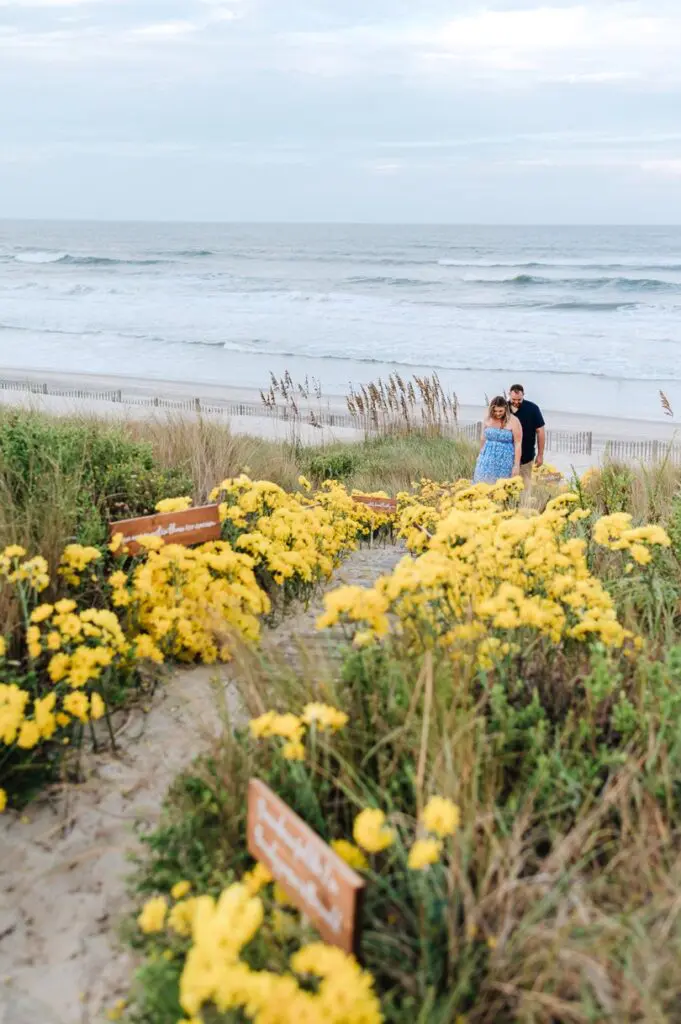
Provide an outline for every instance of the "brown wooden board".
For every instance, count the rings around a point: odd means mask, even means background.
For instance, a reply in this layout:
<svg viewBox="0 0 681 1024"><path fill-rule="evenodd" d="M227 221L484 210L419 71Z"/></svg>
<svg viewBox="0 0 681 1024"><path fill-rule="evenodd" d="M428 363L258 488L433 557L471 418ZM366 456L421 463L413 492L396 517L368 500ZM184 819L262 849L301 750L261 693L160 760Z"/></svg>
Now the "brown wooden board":
<svg viewBox="0 0 681 1024"><path fill-rule="evenodd" d="M351 954L358 951L362 899L365 883L295 812L259 779L250 779L248 789L248 849L252 856L267 867L275 880L284 890L291 901L315 926L325 941Z"/></svg>
<svg viewBox="0 0 681 1024"><path fill-rule="evenodd" d="M173 543L188 546L218 540L221 535L221 527L219 517L219 507L216 503L176 512L163 513L111 523L109 529L110 538L122 533L124 540L122 550L133 554L140 550L140 546L134 542L141 536L153 535L158 536L166 543Z"/></svg>
<svg viewBox="0 0 681 1024"><path fill-rule="evenodd" d="M353 500L369 507L376 511L387 513L395 513L397 509L397 503L396 499L377 497L369 495L353 495Z"/></svg>

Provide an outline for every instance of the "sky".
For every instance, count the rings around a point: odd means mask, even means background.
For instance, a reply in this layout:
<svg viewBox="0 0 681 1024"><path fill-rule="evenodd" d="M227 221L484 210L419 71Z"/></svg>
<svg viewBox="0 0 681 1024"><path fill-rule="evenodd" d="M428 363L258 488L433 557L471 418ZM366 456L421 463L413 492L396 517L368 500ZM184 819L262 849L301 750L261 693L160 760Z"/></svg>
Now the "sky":
<svg viewBox="0 0 681 1024"><path fill-rule="evenodd" d="M486 0L0 0L0 217L86 219L463 223L681 223L681 3L677 0Z"/></svg>

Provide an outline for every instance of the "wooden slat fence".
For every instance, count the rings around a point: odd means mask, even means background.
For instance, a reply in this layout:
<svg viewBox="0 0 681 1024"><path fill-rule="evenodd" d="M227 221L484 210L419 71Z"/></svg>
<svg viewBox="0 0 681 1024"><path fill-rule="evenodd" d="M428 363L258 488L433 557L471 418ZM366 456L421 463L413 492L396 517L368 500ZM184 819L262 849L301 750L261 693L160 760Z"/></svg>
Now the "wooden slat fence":
<svg viewBox="0 0 681 1024"><path fill-rule="evenodd" d="M328 427L361 429L356 419L346 413L327 410L316 410L295 415L285 408L268 409L261 403L220 402L204 398L172 398L160 396L142 396L126 393L121 389L107 390L60 388L42 382L0 379L0 390L27 392L31 394L103 401L209 415L271 418ZM631 461L655 461L667 458L675 464L681 465L681 445L659 440L632 441L620 440L598 441L596 446L591 432L575 432L548 429L546 433L546 450L550 452L578 455L591 455L595 447L604 451L607 458ZM452 435L466 438L474 442L478 441L482 426L480 422L459 424L451 428Z"/></svg>
<svg viewBox="0 0 681 1024"><path fill-rule="evenodd" d="M605 442L605 457L614 461L625 461L658 462L666 460L676 465L681 465L681 445L669 441L655 440L630 441L626 440Z"/></svg>
<svg viewBox="0 0 681 1024"><path fill-rule="evenodd" d="M558 430L546 430L546 449L555 452L571 454L591 454L593 447L593 436L591 432L573 432Z"/></svg>

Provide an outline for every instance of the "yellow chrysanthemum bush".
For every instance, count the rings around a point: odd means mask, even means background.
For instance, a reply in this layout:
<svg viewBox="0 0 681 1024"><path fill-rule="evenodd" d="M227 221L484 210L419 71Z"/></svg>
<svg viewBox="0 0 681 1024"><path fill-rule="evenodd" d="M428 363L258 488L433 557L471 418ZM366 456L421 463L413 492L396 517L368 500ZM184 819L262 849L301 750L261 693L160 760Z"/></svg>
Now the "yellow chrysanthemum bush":
<svg viewBox="0 0 681 1024"><path fill-rule="evenodd" d="M384 954L397 925L402 937L399 955L405 973L418 972L420 943L433 940L433 915L440 918L434 927L440 939L445 939L445 919L440 911L446 900L452 861L460 862L457 837L462 813L453 800L434 794L409 813L393 804L392 809L382 808L370 761L367 772L357 772L350 759L358 741L365 741L364 727L334 705L315 700L303 706L298 713L266 711L250 721L247 732L236 736L230 759L234 773L232 787L252 771L268 779L280 795L326 839L336 854L367 880L363 921L372 939L363 950L363 971L353 957L316 941L313 928L297 912L264 866L244 859L244 850L234 852L235 881L198 896L201 886L182 878L170 891L162 881L162 893L146 900L137 918L135 943L146 952L147 961L132 1000L154 1017L155 991L163 976L169 1006L175 999L184 1019L228 1024L231 1012L240 1008L246 1020L292 1024L298 1020L324 1020L355 1024L393 1020L393 1011L405 994L395 989ZM417 990L425 983L444 984L440 965L414 983ZM241 823L232 840L243 845L245 822L243 806L235 815Z"/></svg>
<svg viewBox="0 0 681 1024"><path fill-rule="evenodd" d="M137 920L138 931L161 950L166 963L175 955L181 964L176 993L178 1019L189 1021L229 1021L237 1019L284 1024L296 1024L300 1021L327 1021L331 1024L379 1024L384 1020L371 977L352 956L314 940L296 946L283 940L279 909L269 892L271 877L258 867L239 881L226 886L218 896L170 893L170 899L155 896L146 902Z"/></svg>
<svg viewBox="0 0 681 1024"><path fill-rule="evenodd" d="M606 585L589 566L598 547L623 552L642 567L652 562L656 550L670 546L666 532L659 526L632 527L631 516L611 516L586 525L591 513L579 505L578 495L568 491L549 501L543 512L529 513L514 506L519 484L509 480L493 487L456 485L443 491L427 484L415 499L403 501L399 529L416 557L406 556L391 575L378 580L372 588L342 587L328 594L320 629L344 620L356 627L355 644L362 645L387 636L391 628L411 650L442 648L455 660L486 671L505 658L524 657L539 644L546 652L557 644L566 652L575 641L617 650L637 648L642 641L619 622L615 602Z"/></svg>
<svg viewBox="0 0 681 1024"><path fill-rule="evenodd" d="M261 617L269 611L271 602L255 580L252 557L234 550L228 542L210 542L193 549L174 544L164 545L158 537L139 538L141 553L110 574L111 599L137 649L153 660L201 661L208 664L229 658L233 638L255 642L259 634ZM112 547L119 547L118 537L114 537Z"/></svg>
<svg viewBox="0 0 681 1024"><path fill-rule="evenodd" d="M224 539L190 548L164 543L158 536L139 537L133 554L126 550L121 535L115 535L107 548L71 543L64 548L53 582L49 578L47 562L39 556L30 559L22 547L8 547L0 557L0 582L16 591L23 617L23 628L11 638L12 654L20 670L4 696L7 718L13 723L6 746L34 752L37 760L44 756L45 744L70 743L72 722L85 725L107 713L113 698L119 699L137 676L136 667L171 661L199 661L206 663L230 659L235 644L257 642L263 618L292 597L307 597L315 585L329 577L345 553L353 548L366 530L388 520L355 503L342 487L331 482L315 495L305 480L299 493L289 494L273 483L242 477L224 481L214 494L221 499ZM157 512L179 512L192 506L189 496L158 502ZM38 606L40 593L50 587L60 600ZM44 700L34 709L44 725L33 726L33 700ZM22 682L24 669L32 675L29 687Z"/></svg>
<svg viewBox="0 0 681 1024"><path fill-rule="evenodd" d="M359 538L371 529L378 530L388 522L388 517L357 504L341 485L329 481L319 492L310 493L308 482L302 478L303 491L291 494L269 481L253 481L244 474L237 478L225 480L211 493L211 500L219 500L224 536L236 549L252 556L256 578L269 595L278 594L284 601L296 597L306 597L317 583L328 578L343 556L355 547Z"/></svg>
<svg viewBox="0 0 681 1024"><path fill-rule="evenodd" d="M84 726L109 715L108 708L115 680L132 671L133 653L115 613L105 608L79 608L75 600L63 598L53 603L39 602L51 583L44 558L28 558L22 548L13 545L0 554L0 573L4 586L14 588L22 613L22 619L9 636L0 641L4 681L0 683L0 780L4 787L31 789L50 776L59 761L55 752L82 736ZM90 549L82 549L82 556L73 544L62 562L65 577L84 569L94 557Z"/></svg>

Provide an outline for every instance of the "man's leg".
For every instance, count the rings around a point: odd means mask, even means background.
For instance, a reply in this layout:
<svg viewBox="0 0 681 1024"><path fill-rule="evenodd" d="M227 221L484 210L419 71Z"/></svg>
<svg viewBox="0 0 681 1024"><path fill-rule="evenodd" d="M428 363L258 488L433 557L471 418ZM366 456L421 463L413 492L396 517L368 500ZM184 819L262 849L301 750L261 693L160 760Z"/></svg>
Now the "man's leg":
<svg viewBox="0 0 681 1024"><path fill-rule="evenodd" d="M532 487L532 475L534 464L534 460L520 465L520 475L524 485L523 501L525 502L529 499Z"/></svg>

